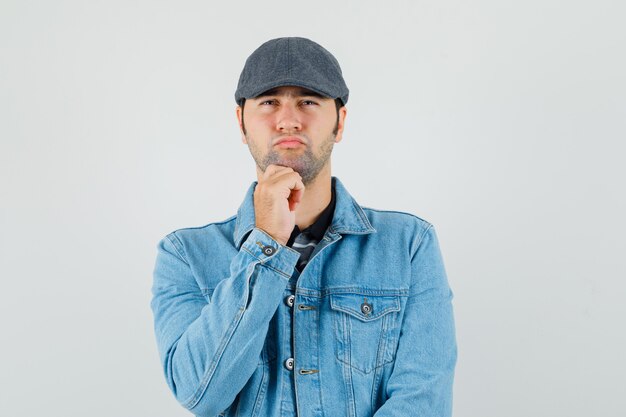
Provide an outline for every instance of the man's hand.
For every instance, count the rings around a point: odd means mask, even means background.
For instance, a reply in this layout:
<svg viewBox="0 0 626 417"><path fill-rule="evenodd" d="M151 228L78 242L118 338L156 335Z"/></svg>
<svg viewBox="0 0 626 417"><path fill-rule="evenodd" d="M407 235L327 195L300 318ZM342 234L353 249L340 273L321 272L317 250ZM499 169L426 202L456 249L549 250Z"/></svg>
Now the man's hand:
<svg viewBox="0 0 626 417"><path fill-rule="evenodd" d="M287 242L295 225L295 211L304 194L305 188L300 174L289 167L271 164L267 168L257 185L254 192L255 223L256 227L263 230L284 246Z"/></svg>

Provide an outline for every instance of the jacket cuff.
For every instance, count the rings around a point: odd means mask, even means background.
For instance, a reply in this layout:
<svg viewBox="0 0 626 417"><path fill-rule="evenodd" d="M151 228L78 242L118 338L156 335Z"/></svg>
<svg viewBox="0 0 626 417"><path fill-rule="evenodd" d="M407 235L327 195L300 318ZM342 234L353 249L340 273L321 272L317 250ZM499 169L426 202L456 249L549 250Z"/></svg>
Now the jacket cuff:
<svg viewBox="0 0 626 417"><path fill-rule="evenodd" d="M263 265L270 267L280 273L288 279L290 279L301 254L297 251L289 247L282 245L266 232L259 228L255 227L244 242L242 246L245 250L258 260Z"/></svg>

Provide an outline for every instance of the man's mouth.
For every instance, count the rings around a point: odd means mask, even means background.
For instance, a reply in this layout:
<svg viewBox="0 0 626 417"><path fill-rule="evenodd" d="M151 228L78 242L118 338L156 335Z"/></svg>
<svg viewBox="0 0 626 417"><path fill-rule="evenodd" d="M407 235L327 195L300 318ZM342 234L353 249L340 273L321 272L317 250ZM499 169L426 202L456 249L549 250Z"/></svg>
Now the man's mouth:
<svg viewBox="0 0 626 417"><path fill-rule="evenodd" d="M300 138L293 136L289 136L287 137L280 138L279 141L274 145L283 148L292 148L304 145L304 143Z"/></svg>

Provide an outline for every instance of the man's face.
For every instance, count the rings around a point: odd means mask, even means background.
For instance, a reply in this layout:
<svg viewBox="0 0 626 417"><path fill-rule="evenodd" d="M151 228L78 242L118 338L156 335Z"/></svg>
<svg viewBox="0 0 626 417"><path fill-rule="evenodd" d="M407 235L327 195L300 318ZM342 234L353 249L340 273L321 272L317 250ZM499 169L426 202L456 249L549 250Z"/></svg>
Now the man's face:
<svg viewBox="0 0 626 417"><path fill-rule="evenodd" d="M346 112L346 107L341 107L337 113L335 101L331 98L323 97L312 91L297 86L285 86L272 89L254 98L247 99L244 106L245 112L239 105L236 109L242 135L242 142L248 144L251 153L259 169L264 173L269 163L290 167L301 175L305 186L311 183L328 164L334 143L341 140ZM279 139L293 137L300 139L304 143L278 145Z"/></svg>

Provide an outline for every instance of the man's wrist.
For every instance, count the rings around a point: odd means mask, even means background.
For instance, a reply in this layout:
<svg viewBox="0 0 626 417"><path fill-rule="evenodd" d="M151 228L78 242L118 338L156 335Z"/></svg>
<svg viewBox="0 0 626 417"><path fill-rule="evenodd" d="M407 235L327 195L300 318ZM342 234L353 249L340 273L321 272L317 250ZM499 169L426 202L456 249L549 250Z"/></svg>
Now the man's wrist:
<svg viewBox="0 0 626 417"><path fill-rule="evenodd" d="M283 239L273 235L266 230L258 226L255 226L255 227L269 236L278 243L283 246L287 246L288 239L286 240Z"/></svg>

